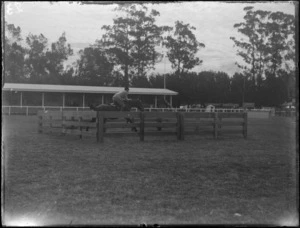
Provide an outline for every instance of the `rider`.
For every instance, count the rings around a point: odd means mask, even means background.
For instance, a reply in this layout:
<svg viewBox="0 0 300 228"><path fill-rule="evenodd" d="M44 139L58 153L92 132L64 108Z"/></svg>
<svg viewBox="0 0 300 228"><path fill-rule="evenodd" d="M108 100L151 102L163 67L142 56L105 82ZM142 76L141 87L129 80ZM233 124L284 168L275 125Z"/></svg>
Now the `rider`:
<svg viewBox="0 0 300 228"><path fill-rule="evenodd" d="M117 92L117 93L113 95L113 102L116 106L120 107L121 111L124 110L125 106L125 105L124 101L128 101L129 100L128 98L129 88L126 86L123 91Z"/></svg>

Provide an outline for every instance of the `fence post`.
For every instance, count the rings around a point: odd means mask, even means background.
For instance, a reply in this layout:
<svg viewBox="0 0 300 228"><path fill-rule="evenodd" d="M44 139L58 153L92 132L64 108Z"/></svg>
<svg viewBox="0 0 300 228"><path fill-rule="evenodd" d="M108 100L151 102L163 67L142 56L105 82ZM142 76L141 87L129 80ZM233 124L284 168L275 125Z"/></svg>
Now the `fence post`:
<svg viewBox="0 0 300 228"><path fill-rule="evenodd" d="M104 130L104 117L102 112L98 111L97 112L97 122L98 120L97 125L97 142L101 142L101 143L103 142Z"/></svg>
<svg viewBox="0 0 300 228"><path fill-rule="evenodd" d="M66 133L65 122L66 124L66 116L63 115L63 111L62 114L62 134L65 135Z"/></svg>
<svg viewBox="0 0 300 228"><path fill-rule="evenodd" d="M218 127L221 132L222 124L222 117L221 116L223 115L219 116L218 114Z"/></svg>
<svg viewBox="0 0 300 228"><path fill-rule="evenodd" d="M80 133L79 137L81 140L83 136L82 135L82 131L83 133L82 128L83 128L82 125L82 116L79 116L77 112L77 117L80 117L78 119L79 125L79 129Z"/></svg>
<svg viewBox="0 0 300 228"><path fill-rule="evenodd" d="M180 112L178 112L176 113L177 117L177 139L180 140L184 140L184 114Z"/></svg>
<svg viewBox="0 0 300 228"><path fill-rule="evenodd" d="M28 106L26 106L26 116L28 116Z"/></svg>
<svg viewBox="0 0 300 228"><path fill-rule="evenodd" d="M39 111L38 113L39 117L38 115L39 120L38 125L38 133L42 133L43 132L42 127L43 129L43 113L42 115Z"/></svg>
<svg viewBox="0 0 300 228"><path fill-rule="evenodd" d="M145 115L144 112L140 112L140 141L144 141L144 125L145 127L144 123L145 119Z"/></svg>
<svg viewBox="0 0 300 228"><path fill-rule="evenodd" d="M50 125L49 123L50 127L50 133L52 133L52 129L53 125L52 126L53 118L52 116L49 117L50 121Z"/></svg>
<svg viewBox="0 0 300 228"><path fill-rule="evenodd" d="M247 138L247 132L248 118L248 113L246 112L244 112L244 119L243 132L244 138Z"/></svg>
<svg viewBox="0 0 300 228"><path fill-rule="evenodd" d="M11 112L11 107L9 105L9 117Z"/></svg>
<svg viewBox="0 0 300 228"><path fill-rule="evenodd" d="M177 111L176 115L177 123L176 130L177 140L180 140L181 138L181 120L180 115Z"/></svg>
<svg viewBox="0 0 300 228"><path fill-rule="evenodd" d="M214 138L217 139L218 135L218 114L216 111L214 114Z"/></svg>

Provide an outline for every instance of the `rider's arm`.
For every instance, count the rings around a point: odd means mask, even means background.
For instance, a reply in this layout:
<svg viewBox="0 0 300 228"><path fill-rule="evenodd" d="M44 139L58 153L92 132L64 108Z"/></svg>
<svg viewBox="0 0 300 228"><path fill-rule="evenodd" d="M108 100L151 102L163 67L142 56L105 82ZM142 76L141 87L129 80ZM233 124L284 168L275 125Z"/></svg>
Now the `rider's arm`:
<svg viewBox="0 0 300 228"><path fill-rule="evenodd" d="M124 98L124 100L129 100L128 95L128 93L126 91Z"/></svg>

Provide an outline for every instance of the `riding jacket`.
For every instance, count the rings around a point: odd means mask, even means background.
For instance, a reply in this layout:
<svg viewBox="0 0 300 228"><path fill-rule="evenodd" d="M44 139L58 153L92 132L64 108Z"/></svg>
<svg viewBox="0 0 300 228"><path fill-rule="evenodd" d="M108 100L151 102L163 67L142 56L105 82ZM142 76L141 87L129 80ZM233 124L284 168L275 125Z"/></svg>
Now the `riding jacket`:
<svg viewBox="0 0 300 228"><path fill-rule="evenodd" d="M113 95L113 100L118 99L124 100L128 100L128 92L126 90L122 90L124 91L121 91Z"/></svg>

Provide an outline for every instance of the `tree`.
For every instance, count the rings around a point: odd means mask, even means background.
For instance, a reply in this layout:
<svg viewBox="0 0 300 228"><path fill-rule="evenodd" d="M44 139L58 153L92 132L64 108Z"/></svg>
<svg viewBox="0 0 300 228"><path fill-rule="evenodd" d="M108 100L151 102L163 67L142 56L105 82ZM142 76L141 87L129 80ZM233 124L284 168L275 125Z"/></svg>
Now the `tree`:
<svg viewBox="0 0 300 228"><path fill-rule="evenodd" d="M45 55L45 56L47 60L46 66L48 73L48 77L52 79L56 79L57 82L60 83L60 77L64 72L64 67L63 62L67 60L69 56L73 55L73 51L71 48L70 44L67 44L67 41L65 32L63 32L63 33L59 38L57 42L51 44L51 51L47 51Z"/></svg>
<svg viewBox="0 0 300 228"><path fill-rule="evenodd" d="M244 101L244 88L245 78L243 75L239 73L235 73L231 79L230 80L230 98L231 102L240 104L241 106Z"/></svg>
<svg viewBox="0 0 300 228"><path fill-rule="evenodd" d="M140 76L145 76L147 69L154 67L155 62L159 59L159 53L155 50L155 46L161 42L163 32L169 29L168 27L155 25L155 17L159 16L159 12L153 10L148 14L148 8L141 4L140 6L134 5L125 5L121 5L115 9L115 10L125 14L125 17L118 17L113 20L113 26L106 25L101 28L106 32L98 43L100 45L106 48L107 53L111 56L110 60L114 63L119 66L124 73L124 85L129 85L129 74L130 70L134 74Z"/></svg>
<svg viewBox="0 0 300 228"><path fill-rule="evenodd" d="M24 76L24 66L26 49L21 45L22 38L21 37L21 31L20 27L16 27L12 24L7 24L9 23L5 22L5 32L4 55L4 68L3 83L6 81L7 82L23 82L27 79Z"/></svg>
<svg viewBox="0 0 300 228"><path fill-rule="evenodd" d="M59 80L62 85L74 85L78 84L77 81L78 77L76 77L74 68L70 66L67 66L67 67L60 76L60 80Z"/></svg>
<svg viewBox="0 0 300 228"><path fill-rule="evenodd" d="M27 54L28 57L26 58L25 63L27 75L32 83L60 83L60 77L64 71L63 62L68 59L69 56L73 54L73 50L71 49L70 44L66 44L66 37L64 32L59 38L58 41L51 44L51 48L49 51L48 44L48 39L42 34L38 35L40 36L29 34L25 41L29 47Z"/></svg>
<svg viewBox="0 0 300 228"><path fill-rule="evenodd" d="M197 65L199 65L203 62L197 57L194 56L199 50L200 47L205 47L204 43L199 43L196 38L192 31L197 29L196 28L182 22L176 20L175 25L174 38L171 36L167 36L166 40L164 43L165 47L168 49L167 54L169 60L172 64L172 68L175 69L177 73L182 73L189 70L193 68Z"/></svg>
<svg viewBox="0 0 300 228"><path fill-rule="evenodd" d="M279 105L275 102L281 102L282 99L290 99L287 94L290 94L290 82L294 80L288 76L293 77L295 69L295 19L293 15L289 15L281 12L275 12L256 10L255 12L252 7L245 7L244 9L246 13L244 22L233 25L242 34L246 37L246 41L244 38L238 39L234 37L229 37L234 41L235 45L239 48L237 54L242 57L244 63L235 63L243 70L243 74L246 78L245 81L247 82L248 78L252 79L252 83L249 87L247 97L259 103L273 105ZM286 86L285 93L281 87L280 83ZM271 77L281 77L279 80L271 79ZM272 99L272 93L276 93L276 96ZM281 98L274 98L280 94ZM279 91L274 91L275 87ZM271 94L265 94L268 92Z"/></svg>
<svg viewBox="0 0 300 228"><path fill-rule="evenodd" d="M244 71L244 75L249 75L253 81L253 85L257 83L257 77L261 77L264 73L264 68L268 60L267 56L268 52L266 45L266 36L267 36L265 28L266 25L264 21L271 12L258 10L259 11L252 11L253 7L245 7L244 10L247 14L244 16L245 22L239 23L234 25L234 28L237 28L239 33L243 34L246 39L242 38L238 39L234 37L230 37L238 48L237 54L242 58L245 64L236 63L236 65Z"/></svg>
<svg viewBox="0 0 300 228"><path fill-rule="evenodd" d="M45 79L47 75L46 65L47 63L46 55L45 54L48 43L48 39L42 34L41 33L38 37L37 35L29 34L26 39L26 42L29 47L27 54L27 59L26 57L25 64L27 77L28 77L30 82L35 83L42 83Z"/></svg>
<svg viewBox="0 0 300 228"><path fill-rule="evenodd" d="M149 79L150 87L155 88L163 88L164 84L164 77L166 77L166 78L170 75L168 74L163 75L159 74L156 74L152 73L149 77Z"/></svg>
<svg viewBox="0 0 300 228"><path fill-rule="evenodd" d="M273 85L278 89L276 96L271 99L271 102L278 105L286 101L290 101L295 95L293 86L291 86L295 80L295 68L296 64L295 45L295 19L293 15L285 14L281 12L274 12L269 15L269 20L266 27L267 32L268 36L268 40L267 44L269 52L268 77L274 77L279 78L275 82L269 78L265 81L271 83L270 85L264 84L268 88L267 91L270 91L270 86ZM280 93L281 97L278 97Z"/></svg>
<svg viewBox="0 0 300 228"><path fill-rule="evenodd" d="M133 87L148 88L150 87L150 84L147 77L144 75L142 76L133 76L132 79L132 85Z"/></svg>
<svg viewBox="0 0 300 228"><path fill-rule="evenodd" d="M214 82L215 80L215 88L216 94L215 92L216 97L216 101L219 103L226 103L230 101L230 83L230 79L228 74L223 72L216 72Z"/></svg>
<svg viewBox="0 0 300 228"><path fill-rule="evenodd" d="M258 10L253 11L253 7L245 7L244 10L246 14L244 18L246 22L239 23L234 25L234 28L237 28L240 33L244 35L247 39L238 39L234 37L229 37L234 41L235 45L239 48L237 54L242 57L243 61L247 65L236 63L239 67L244 70L244 74L251 75L254 83L260 82L263 82L258 77L265 77L266 71L270 71L275 77L278 69L288 68L288 65L283 65L283 60L292 61L294 60L295 40L295 19L293 15L285 14L281 12L274 12Z"/></svg>
<svg viewBox="0 0 300 228"><path fill-rule="evenodd" d="M83 84L90 85L104 86L108 86L112 85L113 81L112 75L113 65L108 59L104 50L97 47L90 46L79 52L81 58L77 62L77 74L80 80Z"/></svg>
<svg viewBox="0 0 300 228"><path fill-rule="evenodd" d="M291 68L287 65L283 64L283 61L292 61L293 69L295 66L295 19L293 15L289 15L281 12L272 12L268 18L269 20L266 25L266 32L268 36L268 40L267 45L269 53L268 52L269 58L269 70L275 77L279 70L285 69L288 70Z"/></svg>
<svg viewBox="0 0 300 228"><path fill-rule="evenodd" d="M147 70L154 69L155 63L161 60L162 55L154 49L156 46L160 45L163 39L162 34L167 31L169 31L173 28L166 26L157 26L155 23L155 17L160 16L159 11L153 10L147 15L148 8L142 5L141 5L139 10L135 7L127 13L130 13L133 24L132 25L132 29L129 34L133 37L132 44L133 42L133 49L132 56L134 61L133 64L134 72L136 76L146 76Z"/></svg>
<svg viewBox="0 0 300 228"><path fill-rule="evenodd" d="M274 77L271 72L267 72L266 75L266 79L264 80L264 84L262 90L263 98L262 96L261 102L263 105L274 106L278 106L283 103L286 99L287 95L284 82L282 77Z"/></svg>

